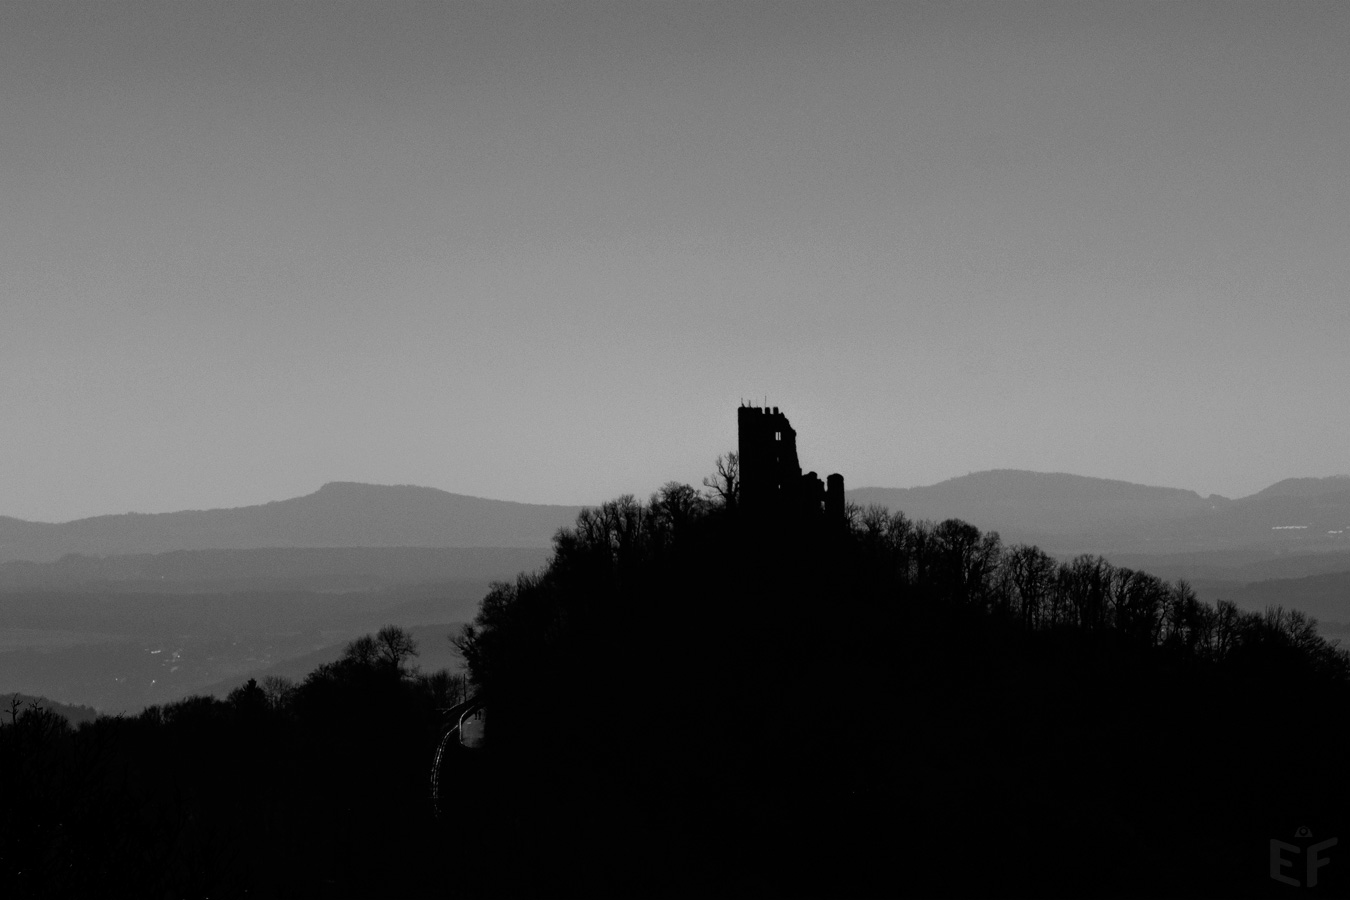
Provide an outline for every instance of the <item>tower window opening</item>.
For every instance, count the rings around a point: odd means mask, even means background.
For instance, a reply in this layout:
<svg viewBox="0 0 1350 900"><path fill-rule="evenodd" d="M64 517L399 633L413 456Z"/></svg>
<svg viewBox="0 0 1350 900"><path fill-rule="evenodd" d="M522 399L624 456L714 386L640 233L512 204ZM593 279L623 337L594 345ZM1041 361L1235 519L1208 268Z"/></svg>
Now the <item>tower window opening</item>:
<svg viewBox="0 0 1350 900"><path fill-rule="evenodd" d="M782 436L781 432L775 432L775 439L776 441L780 441L782 440Z"/></svg>

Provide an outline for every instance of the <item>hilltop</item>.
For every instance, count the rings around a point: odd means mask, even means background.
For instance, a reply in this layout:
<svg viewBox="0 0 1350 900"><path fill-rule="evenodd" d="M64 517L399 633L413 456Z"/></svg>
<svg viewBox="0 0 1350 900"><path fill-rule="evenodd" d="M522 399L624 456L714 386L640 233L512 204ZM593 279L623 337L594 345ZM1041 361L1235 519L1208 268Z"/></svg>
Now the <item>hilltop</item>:
<svg viewBox="0 0 1350 900"><path fill-rule="evenodd" d="M59 524L39 523L0 517L0 562L19 560L50 562L68 554L107 555L157 553L178 550L213 550L272 548L377 547L546 548L557 529L571 523L582 507L517 503L455 494L432 488L403 485L393 486L332 482L305 496L246 507L151 514L132 513L92 517Z"/></svg>

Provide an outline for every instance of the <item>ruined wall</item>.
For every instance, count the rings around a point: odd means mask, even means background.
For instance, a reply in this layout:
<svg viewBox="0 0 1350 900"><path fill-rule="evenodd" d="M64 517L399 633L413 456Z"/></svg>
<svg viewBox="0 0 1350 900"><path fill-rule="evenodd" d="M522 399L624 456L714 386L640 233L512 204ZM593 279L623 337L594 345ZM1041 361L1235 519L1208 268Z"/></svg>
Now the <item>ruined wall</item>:
<svg viewBox="0 0 1350 900"><path fill-rule="evenodd" d="M767 510L779 507L801 477L795 442L796 434L786 417L776 407L772 409L742 405L738 411L738 436L741 477L741 500L746 509Z"/></svg>
<svg viewBox="0 0 1350 900"><path fill-rule="evenodd" d="M798 459L795 432L786 416L776 408L742 405L738 410L738 451L740 462L740 502L747 515L778 518L826 517L831 521L842 522L844 512L843 475L831 474L825 484L815 472L803 474Z"/></svg>

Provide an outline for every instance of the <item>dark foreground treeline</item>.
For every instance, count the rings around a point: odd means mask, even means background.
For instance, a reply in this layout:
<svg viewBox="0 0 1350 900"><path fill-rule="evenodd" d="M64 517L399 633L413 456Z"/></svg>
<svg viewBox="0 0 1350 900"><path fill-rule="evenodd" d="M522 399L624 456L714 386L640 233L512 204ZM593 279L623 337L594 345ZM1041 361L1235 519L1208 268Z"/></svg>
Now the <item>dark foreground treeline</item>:
<svg viewBox="0 0 1350 900"><path fill-rule="evenodd" d="M428 854L441 852L427 829L427 775L441 720L438 710L463 700L465 681L444 671L421 675L407 665L416 646L404 630L391 627L351 643L340 660L319 667L298 685L277 677L239 687L224 701L202 696L151 708L134 717L103 717L74 729L55 711L8 698L0 718L0 897L223 897L400 896L421 891Z"/></svg>
<svg viewBox="0 0 1350 900"><path fill-rule="evenodd" d="M585 513L558 535L548 567L492 589L460 644L489 715L484 747L450 754L441 768L443 818L433 817L426 786L445 707L459 698L452 682L414 676L396 630L352 646L344 660L295 685L243 688L225 702L198 699L71 731L38 713L0 729L0 894L7 896L972 896L1261 896L1295 889L1270 877L1272 838L1300 847L1335 835L1350 843L1345 759L1350 758L1347 659L1297 613L1250 614L1197 602L1188 589L1086 557L1065 565L959 522L919 523L877 510L853 511L846 526L802 519L757 520L672 483L644 504L625 497ZM1315 892L1340 893L1350 863L1330 849ZM1305 857L1285 849L1282 875L1308 882Z"/></svg>

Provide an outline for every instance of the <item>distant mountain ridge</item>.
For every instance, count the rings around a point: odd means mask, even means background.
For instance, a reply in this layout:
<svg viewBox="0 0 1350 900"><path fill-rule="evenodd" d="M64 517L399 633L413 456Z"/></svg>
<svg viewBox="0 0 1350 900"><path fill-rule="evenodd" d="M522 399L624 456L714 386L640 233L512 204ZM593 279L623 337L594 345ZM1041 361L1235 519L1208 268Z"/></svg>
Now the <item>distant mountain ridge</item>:
<svg viewBox="0 0 1350 900"><path fill-rule="evenodd" d="M98 556L190 550L250 549L289 547L378 547L547 548L557 528L571 524L582 507L517 503L459 495L431 488L406 485L392 486L332 482L305 496L248 507L149 514L108 515L53 524L0 517L0 562L19 560L49 562L71 553Z"/></svg>
<svg viewBox="0 0 1350 900"><path fill-rule="evenodd" d="M1316 478L1288 478L1276 483L1245 499L1250 500L1257 498L1271 499L1277 497L1312 497L1341 492L1350 491L1350 474Z"/></svg>
<svg viewBox="0 0 1350 900"><path fill-rule="evenodd" d="M912 516L930 517L917 511L936 507L1015 511L1030 523L1042 523L1059 527L1066 518L1087 521L1108 521L1123 517L1172 518L1188 515L1230 500L1215 496L1205 498L1190 490L1140 485L1129 482L1060 473L1045 473L1022 470L989 470L947 480L931 486L906 489L862 488L848 492L856 502L883 502L887 505L896 504Z"/></svg>
<svg viewBox="0 0 1350 900"><path fill-rule="evenodd" d="M1286 479L1248 497L1233 499L1186 490L1075 475L1003 469L975 473L928 486L903 489L865 487L848 491L848 499L861 505L879 504L917 519L961 518L984 530L997 530L1007 542L1035 543L1054 553L1178 553L1256 547L1314 553L1350 549L1350 476ZM189 551L282 548L548 548L558 528L571 525L582 507L517 503L466 496L431 488L332 482L309 495L243 508L101 516L52 525L0 517L0 561L52 562L70 554L97 557Z"/></svg>
<svg viewBox="0 0 1350 900"><path fill-rule="evenodd" d="M876 504L904 512L913 519L961 518L985 530L996 530L1008 541L1035 543L1056 552L1177 552L1267 545L1319 551L1350 548L1350 477L1286 479L1256 494L1236 500L1214 495L1205 498L1193 491L1058 473L1042 473L1019 470L990 470L944 481L936 485L907 489L861 488L848 492L849 499L861 505Z"/></svg>

